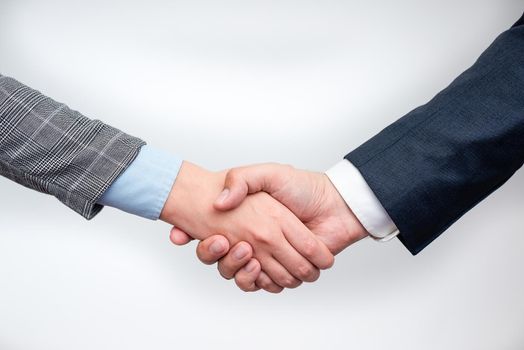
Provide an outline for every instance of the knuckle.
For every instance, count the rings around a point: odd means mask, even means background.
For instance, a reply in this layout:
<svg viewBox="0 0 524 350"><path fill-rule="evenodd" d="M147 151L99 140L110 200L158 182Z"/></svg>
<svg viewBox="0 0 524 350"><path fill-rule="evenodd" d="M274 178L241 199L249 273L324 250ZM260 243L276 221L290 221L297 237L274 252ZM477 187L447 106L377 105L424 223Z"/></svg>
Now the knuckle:
<svg viewBox="0 0 524 350"><path fill-rule="evenodd" d="M278 294L282 292L283 290L283 288L281 287L274 287L276 288L268 289L267 291L274 294Z"/></svg>
<svg viewBox="0 0 524 350"><path fill-rule="evenodd" d="M300 264L297 268L297 269L296 273L300 280L305 281L312 281L316 276L317 275L316 270L311 264Z"/></svg>
<svg viewBox="0 0 524 350"><path fill-rule="evenodd" d="M233 278L234 277L233 274L230 269L229 269L225 266L222 264L218 264L218 266L217 267L220 274L224 279L229 280Z"/></svg>
<svg viewBox="0 0 524 350"><path fill-rule="evenodd" d="M290 281L289 285L285 287L292 289L299 287L302 283L302 281L296 279L292 279L294 280Z"/></svg>
<svg viewBox="0 0 524 350"><path fill-rule="evenodd" d="M284 288L272 282L263 282L264 286L261 284L256 283L260 288L270 293L277 294L281 292Z"/></svg>
<svg viewBox="0 0 524 350"><path fill-rule="evenodd" d="M325 270L331 268L334 264L335 259L333 255L332 254L328 254L324 260L323 258L322 264L320 264L319 268Z"/></svg>
<svg viewBox="0 0 524 350"><path fill-rule="evenodd" d="M231 280L233 277L227 274L225 274L221 272L220 273L220 274L223 278L227 280Z"/></svg>
<svg viewBox="0 0 524 350"><path fill-rule="evenodd" d="M253 291L253 289L249 287L239 286L240 289L244 292L249 292Z"/></svg>
<svg viewBox="0 0 524 350"><path fill-rule="evenodd" d="M269 279L263 278L261 278L256 282L259 287L265 290L268 290L272 288L273 287L273 283Z"/></svg>
<svg viewBox="0 0 524 350"><path fill-rule="evenodd" d="M242 291L247 292L253 291L255 290L255 286L247 281L241 278L236 278L235 281L236 284Z"/></svg>
<svg viewBox="0 0 524 350"><path fill-rule="evenodd" d="M234 168L232 169L231 169L227 172L226 179L229 183L233 183L237 182L240 178L241 177L240 172L238 169Z"/></svg>
<svg viewBox="0 0 524 350"><path fill-rule="evenodd" d="M258 244L266 245L270 244L271 240L271 236L267 231L261 230L254 230L250 233L253 238L257 243Z"/></svg>
<svg viewBox="0 0 524 350"><path fill-rule="evenodd" d="M203 242L199 242L197 246L196 251L197 256L203 263L207 263L207 262L209 259L207 252L203 244Z"/></svg>
<svg viewBox="0 0 524 350"><path fill-rule="evenodd" d="M293 288L297 287L300 282L300 281L289 275L283 275L285 276L280 276L278 279L278 284L282 286L283 287L289 288Z"/></svg>
<svg viewBox="0 0 524 350"><path fill-rule="evenodd" d="M201 262L207 265L212 265L217 261L215 260L214 260L208 257L204 256L198 258L202 261Z"/></svg>
<svg viewBox="0 0 524 350"><path fill-rule="evenodd" d="M317 242L313 239L307 239L303 244L303 253L307 258L311 258L312 257L316 254L318 250L318 246Z"/></svg>
<svg viewBox="0 0 524 350"><path fill-rule="evenodd" d="M280 227L281 223L286 221L289 220L289 213L285 211L283 207L279 205L278 206L274 205L269 205L264 208L264 212L270 220L271 221L269 221L273 228L275 228Z"/></svg>

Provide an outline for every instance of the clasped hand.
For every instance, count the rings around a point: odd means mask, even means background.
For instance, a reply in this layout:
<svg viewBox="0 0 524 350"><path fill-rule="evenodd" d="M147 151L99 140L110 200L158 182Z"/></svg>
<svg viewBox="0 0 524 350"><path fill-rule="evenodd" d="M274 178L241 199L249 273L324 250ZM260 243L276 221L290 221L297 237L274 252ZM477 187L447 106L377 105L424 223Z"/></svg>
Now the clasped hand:
<svg viewBox="0 0 524 350"><path fill-rule="evenodd" d="M264 164L238 168L216 173L207 171L191 163L184 162L161 215L161 219L174 225L170 237L174 244L183 245L194 239L201 240L196 253L204 263L211 264L217 262L219 271L224 278L234 278L238 286L245 291L255 291L261 288L269 292L278 293L284 288L295 288L303 282L312 282L318 279L321 270L331 267L334 261L334 256L351 244L369 235L334 187L325 174L299 170L287 165L273 164Z"/></svg>

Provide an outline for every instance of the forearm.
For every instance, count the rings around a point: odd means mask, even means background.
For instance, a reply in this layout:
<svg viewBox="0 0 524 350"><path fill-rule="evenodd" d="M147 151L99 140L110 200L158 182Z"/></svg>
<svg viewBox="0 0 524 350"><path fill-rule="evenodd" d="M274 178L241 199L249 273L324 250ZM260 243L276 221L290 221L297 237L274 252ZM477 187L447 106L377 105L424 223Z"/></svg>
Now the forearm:
<svg viewBox="0 0 524 350"><path fill-rule="evenodd" d="M500 186L522 166L524 159L524 28L521 24L512 28L499 36L470 69L465 72L427 104L414 110L351 153L346 156L361 172L400 231L400 238L412 253L417 253L472 207Z"/></svg>
<svg viewBox="0 0 524 350"><path fill-rule="evenodd" d="M54 196L72 209L89 219L101 210L102 206L97 204L98 199L135 158L144 142L97 120L92 120L11 78L0 76L0 174L22 185Z"/></svg>

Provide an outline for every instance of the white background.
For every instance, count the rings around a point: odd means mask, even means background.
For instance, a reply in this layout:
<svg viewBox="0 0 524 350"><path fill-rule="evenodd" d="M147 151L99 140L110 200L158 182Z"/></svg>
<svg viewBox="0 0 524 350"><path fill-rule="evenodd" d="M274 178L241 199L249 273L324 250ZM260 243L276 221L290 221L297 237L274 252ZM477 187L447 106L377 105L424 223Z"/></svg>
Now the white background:
<svg viewBox="0 0 524 350"><path fill-rule="evenodd" d="M0 1L0 73L12 76L73 108L210 169L264 161L278 161L321 172L390 123L432 97L472 63L500 32L512 25L524 11L521 0L434 1L297 1L111 1ZM194 255L194 246L174 247L168 241L169 226L108 209L89 223L53 199L0 178L0 350L167 349L436 349L524 349L524 220L524 175L519 173L415 258L396 240L384 245L366 239L339 255L335 266L315 283L278 295L241 293L232 282L220 279L214 268L200 264Z"/></svg>

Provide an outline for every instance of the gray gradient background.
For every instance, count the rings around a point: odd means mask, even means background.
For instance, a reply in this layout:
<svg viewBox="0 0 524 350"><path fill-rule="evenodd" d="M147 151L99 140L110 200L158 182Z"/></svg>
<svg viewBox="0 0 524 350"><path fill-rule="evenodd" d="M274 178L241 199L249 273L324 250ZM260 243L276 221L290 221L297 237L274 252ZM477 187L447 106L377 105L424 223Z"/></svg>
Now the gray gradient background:
<svg viewBox="0 0 524 350"><path fill-rule="evenodd" d="M518 0L436 1L128 1L115 2L99 1L0 1L0 70L92 117L97 118L210 169L271 160L322 171L391 122L432 97L472 63L494 38L518 19L524 8ZM89 223L53 199L0 178L0 350L65 349L294 349L341 348L374 349L522 349L524 345L523 172L474 209L417 257L412 257L397 240L382 245L366 239L338 256L335 267L324 273L318 282L278 295L241 293L232 282L220 279L214 268L199 264L194 255L194 246L174 247L168 241L169 226L108 209Z"/></svg>

